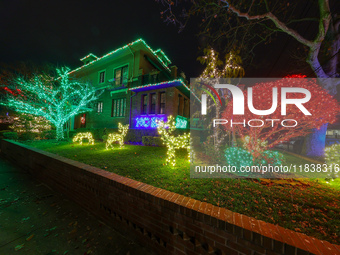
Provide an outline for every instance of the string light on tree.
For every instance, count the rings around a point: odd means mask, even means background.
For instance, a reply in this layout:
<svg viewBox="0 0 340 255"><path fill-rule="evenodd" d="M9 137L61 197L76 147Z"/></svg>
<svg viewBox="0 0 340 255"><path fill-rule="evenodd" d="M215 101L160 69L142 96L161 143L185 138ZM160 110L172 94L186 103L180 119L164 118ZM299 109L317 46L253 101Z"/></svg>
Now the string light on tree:
<svg viewBox="0 0 340 255"><path fill-rule="evenodd" d="M20 114L19 117L14 118L14 123L9 128L13 129L14 132L21 133L31 132L34 133L41 133L44 131L50 130L51 126L47 120L43 117L38 116L34 116L31 114Z"/></svg>
<svg viewBox="0 0 340 255"><path fill-rule="evenodd" d="M189 162L190 160L190 133L177 136L174 136L173 132L176 130L176 122L174 118L170 115L168 118L167 122L161 121L158 122L158 126L157 128L163 142L166 145L167 149L167 157L166 162L171 165L174 166L176 165L175 155L175 151L176 149L185 148L188 150L189 158Z"/></svg>
<svg viewBox="0 0 340 255"><path fill-rule="evenodd" d="M69 68L66 67L56 70L58 77L56 78L46 75L40 75L36 74L33 78L26 80L20 77L14 80L13 82L20 90L22 92L22 96L11 96L11 93L7 97L7 103L2 103L20 113L30 114L43 117L56 127L57 136L57 140L62 140L64 137L63 126L74 115L91 111L91 108L87 108L88 105L98 99L100 93L93 86L88 83L80 82L69 77Z"/></svg>
<svg viewBox="0 0 340 255"><path fill-rule="evenodd" d="M286 115L281 116L281 106L278 106L274 112L268 115L257 115L253 113L246 106L244 115L233 115L233 99L229 102L222 116L225 119L232 119L234 123L240 123L255 119L261 121L263 125L251 128L246 125L225 125L226 130L234 128L243 141L247 135L251 141L245 144L247 150L252 153L253 158L261 158L262 152L283 142L287 142L293 138L307 135L313 128L320 129L325 123L333 123L337 120L337 115L340 111L340 107L336 99L327 93L327 91L317 84L315 79L306 79L301 76L296 75L274 81L261 83L257 84L252 87L253 105L259 110L266 110L271 108L273 103L273 88L277 88L277 97L281 99L281 87L291 87L307 89L311 94L311 99L303 105L312 115L306 115L298 108L292 104L287 105ZM282 121L265 121L268 120L283 120L281 119L291 120L295 120L299 123L295 126L287 127L278 124ZM301 98L305 95L302 93L288 93L287 98ZM248 98L247 91L244 91L244 97ZM268 142L263 144L266 140Z"/></svg>
<svg viewBox="0 0 340 255"><path fill-rule="evenodd" d="M94 140L92 134L93 133L87 132L83 133L78 133L74 136L73 141L74 143L78 141L79 141L80 146L81 145L83 144L83 139L87 139L88 140L88 144L90 145L94 145Z"/></svg>

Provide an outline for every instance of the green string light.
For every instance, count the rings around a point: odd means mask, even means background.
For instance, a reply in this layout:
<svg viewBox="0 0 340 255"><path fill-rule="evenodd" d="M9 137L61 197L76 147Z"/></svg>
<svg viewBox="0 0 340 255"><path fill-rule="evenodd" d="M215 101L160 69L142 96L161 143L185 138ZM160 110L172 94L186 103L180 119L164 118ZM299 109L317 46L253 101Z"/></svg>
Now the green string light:
<svg viewBox="0 0 340 255"><path fill-rule="evenodd" d="M152 49L143 39L139 39L126 45L122 47L110 52L107 54L88 63L71 71L70 70L70 74L80 70L88 66L95 64L96 62L108 57L112 55L129 47L141 42L142 43L143 43L145 47L149 49L153 55L157 58L166 70L170 71L169 67L165 64L163 60L157 55L157 51L152 50ZM163 54L166 60L169 60L167 56L166 56L163 51ZM84 59L91 55L96 56L91 53L89 55L82 59Z"/></svg>
<svg viewBox="0 0 340 255"><path fill-rule="evenodd" d="M65 67L60 69L56 69L59 78L54 78L47 75L35 75L31 80L26 80L20 77L13 81L14 85L22 91L21 96L14 96L10 95L6 98L8 102L2 103L20 113L30 114L43 117L56 127L57 136L57 140L62 140L64 137L63 126L69 119L77 114L83 113L93 110L85 107L90 103L98 99L99 94L93 86L88 83L80 82L69 77L69 68Z"/></svg>

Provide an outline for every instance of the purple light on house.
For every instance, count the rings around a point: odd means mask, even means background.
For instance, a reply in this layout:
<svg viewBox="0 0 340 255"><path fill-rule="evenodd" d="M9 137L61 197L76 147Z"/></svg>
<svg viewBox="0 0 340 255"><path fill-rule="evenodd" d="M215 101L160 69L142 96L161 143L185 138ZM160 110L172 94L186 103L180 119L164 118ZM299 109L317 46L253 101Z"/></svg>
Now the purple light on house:
<svg viewBox="0 0 340 255"><path fill-rule="evenodd" d="M136 122L135 127L138 128L157 128L157 122L160 121L166 121L166 116L154 116L152 117L146 116L135 117Z"/></svg>

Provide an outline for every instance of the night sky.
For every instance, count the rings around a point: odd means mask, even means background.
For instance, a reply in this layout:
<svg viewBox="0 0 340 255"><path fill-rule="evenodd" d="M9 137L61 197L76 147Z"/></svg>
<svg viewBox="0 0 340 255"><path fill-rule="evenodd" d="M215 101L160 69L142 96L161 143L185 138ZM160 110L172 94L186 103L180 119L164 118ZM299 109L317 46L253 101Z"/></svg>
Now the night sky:
<svg viewBox="0 0 340 255"><path fill-rule="evenodd" d="M186 73L187 78L198 76L204 68L196 59L202 53L199 49L199 39L196 35L198 31L198 24L192 20L183 32L178 33L178 28L172 25L167 25L160 17L161 6L153 0L124 0L100 1L67 1L61 0L57 1L43 0L12 0L0 2L0 62L9 63L14 63L18 61L31 61L38 64L48 62L59 66L66 65L75 68L83 64L78 60L91 52L99 57L111 51L137 39L142 38L154 49L161 48L178 68ZM299 45L282 33L275 42L269 45L263 45L256 50L256 58L252 67L247 67L246 76L282 76L289 72L293 72L291 57L291 51Z"/></svg>

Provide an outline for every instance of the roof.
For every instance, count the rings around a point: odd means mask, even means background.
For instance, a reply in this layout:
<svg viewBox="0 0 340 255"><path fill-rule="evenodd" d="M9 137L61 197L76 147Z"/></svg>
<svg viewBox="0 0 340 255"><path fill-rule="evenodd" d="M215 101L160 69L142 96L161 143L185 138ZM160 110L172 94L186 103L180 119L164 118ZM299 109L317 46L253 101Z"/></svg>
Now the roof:
<svg viewBox="0 0 340 255"><path fill-rule="evenodd" d="M177 87L178 91L179 90L185 95L189 97L190 97L190 93L191 93L198 99L196 95L190 89L181 79L177 79L169 81L168 81L152 84L150 84L134 87L128 89L131 91L137 92L163 88L172 87Z"/></svg>
<svg viewBox="0 0 340 255"><path fill-rule="evenodd" d="M168 66L167 65L171 63L171 62L167 56L165 55L163 51L159 49L155 51L142 39L141 38L137 40L125 45L126 46L121 47L106 54L101 57L99 57L92 61L88 63L69 72L69 74L76 72L83 69L84 68L92 65L117 53L128 48L128 47L133 46L139 43L143 44L146 48L150 50L150 51L154 56L161 64L164 68L170 72L170 70ZM159 54L160 51L164 57L167 61L169 63L165 63L157 54ZM83 58L81 59L84 59L90 56L92 56L97 57L91 53L90 54Z"/></svg>
<svg viewBox="0 0 340 255"><path fill-rule="evenodd" d="M88 58L93 57L95 59L99 58L98 57L91 53L86 56L80 59L80 61L82 61Z"/></svg>

